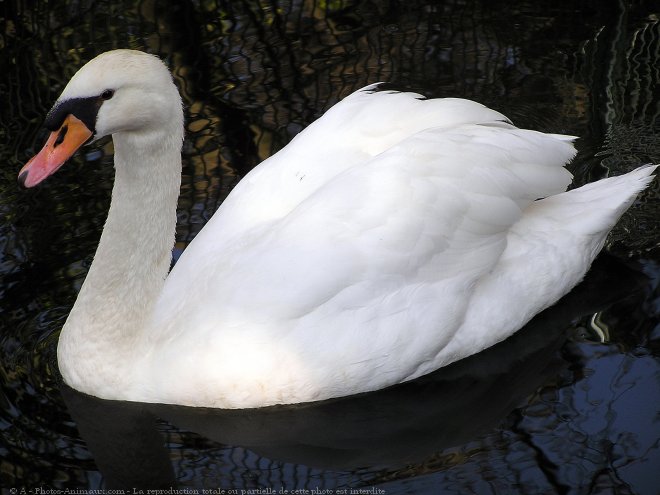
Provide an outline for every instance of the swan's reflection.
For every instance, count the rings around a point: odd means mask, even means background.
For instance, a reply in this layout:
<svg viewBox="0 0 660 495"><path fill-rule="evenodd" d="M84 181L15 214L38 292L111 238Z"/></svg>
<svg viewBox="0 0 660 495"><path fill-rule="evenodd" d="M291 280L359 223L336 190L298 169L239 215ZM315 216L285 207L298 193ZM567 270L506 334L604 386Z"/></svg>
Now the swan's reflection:
<svg viewBox="0 0 660 495"><path fill-rule="evenodd" d="M476 355L414 381L377 392L305 405L280 406L251 410L222 410L101 400L64 387L62 391L68 407L106 480L108 487L175 487L176 476L162 437L155 427L156 418L161 417L180 428L192 431L223 444L244 447L270 459L326 469L350 470L375 465L396 468L424 459L444 449L464 444L495 427L528 396L551 377L557 375L566 364L555 351L566 341L565 328L572 319L595 312L645 286L647 280L639 273L606 256L601 256L583 282L553 307L540 314L510 339Z"/></svg>

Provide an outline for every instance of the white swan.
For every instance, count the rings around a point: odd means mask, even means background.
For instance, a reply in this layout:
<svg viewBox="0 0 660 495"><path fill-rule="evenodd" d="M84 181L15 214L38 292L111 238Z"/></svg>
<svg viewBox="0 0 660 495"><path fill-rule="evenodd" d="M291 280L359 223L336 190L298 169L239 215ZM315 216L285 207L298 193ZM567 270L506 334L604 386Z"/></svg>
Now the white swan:
<svg viewBox="0 0 660 495"><path fill-rule="evenodd" d="M374 390L415 378L506 339L539 311L553 304L582 278L613 225L651 179L652 166L565 192L572 176L563 167L575 154L571 138L515 128L503 115L474 102L458 99L425 100L415 94L378 90L374 84L349 96L243 179L168 274L180 183L183 126L182 102L167 69L155 56L119 49L96 57L74 75L45 121L52 134L43 150L20 171L19 181L30 188L52 173L85 142L113 134L116 175L109 214L93 263L59 339L58 362L65 381L75 389L104 398L230 408L313 401Z"/></svg>

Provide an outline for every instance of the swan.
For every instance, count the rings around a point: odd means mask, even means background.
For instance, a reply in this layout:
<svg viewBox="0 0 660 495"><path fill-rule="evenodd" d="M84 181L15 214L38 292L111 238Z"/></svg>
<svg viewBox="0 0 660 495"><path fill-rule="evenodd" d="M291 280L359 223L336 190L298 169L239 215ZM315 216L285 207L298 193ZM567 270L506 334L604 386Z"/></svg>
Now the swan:
<svg viewBox="0 0 660 495"><path fill-rule="evenodd" d="M418 377L505 340L540 311L556 302L582 279L614 224L652 179L653 165L565 192L573 177L563 166L574 157L573 137L516 128L505 116L478 103L461 99L426 99L418 94L386 90L375 83L351 94L243 178L169 272L180 184L183 123L182 101L168 69L158 57L134 50L114 50L95 57L74 75L46 117L45 126L51 133L44 148L19 171L19 184L32 188L53 173L82 145L111 134L114 144L115 181L108 215L93 262L60 335L57 352L61 376L70 387L99 398L222 408L247 408L314 401L372 391Z"/></svg>

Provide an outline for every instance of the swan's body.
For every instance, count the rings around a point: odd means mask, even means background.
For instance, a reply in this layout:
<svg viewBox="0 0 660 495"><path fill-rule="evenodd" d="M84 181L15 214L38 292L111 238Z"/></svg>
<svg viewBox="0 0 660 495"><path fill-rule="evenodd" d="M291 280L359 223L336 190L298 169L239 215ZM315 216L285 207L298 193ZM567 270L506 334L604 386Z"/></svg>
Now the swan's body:
<svg viewBox="0 0 660 495"><path fill-rule="evenodd" d="M163 64L150 55L123 50L100 55L77 73L48 117L54 123L71 100L90 100L110 87L114 92L105 102L96 97L95 136L114 134L116 175L110 213L92 266L59 339L58 360L64 380L75 389L105 398L230 408L310 401L370 391L417 377L503 340L577 284L602 246L607 233L651 178L652 166L564 193L572 177L563 167L574 155L572 138L517 129L504 116L477 103L460 99L424 100L412 93L378 92L374 85L348 97L244 178L181 257L171 274L167 274L174 234L181 167L182 116L180 99ZM29 186L43 179L30 170L37 167L28 163L20 178Z"/></svg>

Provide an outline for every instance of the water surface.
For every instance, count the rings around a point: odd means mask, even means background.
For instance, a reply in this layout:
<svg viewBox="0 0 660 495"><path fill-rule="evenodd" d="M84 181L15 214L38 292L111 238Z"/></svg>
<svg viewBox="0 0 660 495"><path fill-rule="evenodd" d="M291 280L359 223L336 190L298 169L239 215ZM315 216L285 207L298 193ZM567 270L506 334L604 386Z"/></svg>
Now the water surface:
<svg viewBox="0 0 660 495"><path fill-rule="evenodd" d="M406 1L180 2L20 2L1 2L0 65L0 280L0 487L109 488L156 487L246 489L380 489L388 493L572 493L658 494L660 374L660 263L659 180L640 198L609 237L605 252L586 283L506 342L421 380L382 392L315 405L232 412L116 403L85 397L62 386L55 359L57 336L89 266L105 219L112 182L112 146L108 141L86 149L37 190L18 191L15 174L43 142L42 119L72 74L97 53L126 46L156 53L169 63L186 102L187 133L175 255L185 248L243 174L277 150L336 101L365 84L383 80L436 97L457 96L475 99L507 114L518 126L579 136L579 155L569 167L577 185L660 160L658 113L659 13L649 2Z"/></svg>

